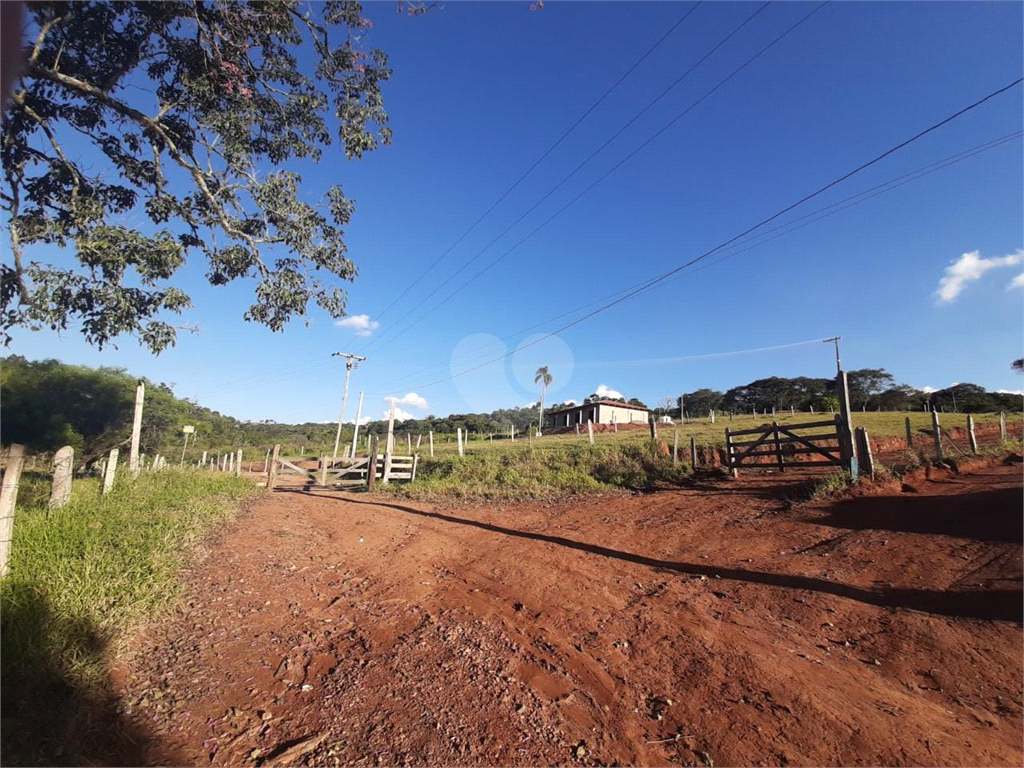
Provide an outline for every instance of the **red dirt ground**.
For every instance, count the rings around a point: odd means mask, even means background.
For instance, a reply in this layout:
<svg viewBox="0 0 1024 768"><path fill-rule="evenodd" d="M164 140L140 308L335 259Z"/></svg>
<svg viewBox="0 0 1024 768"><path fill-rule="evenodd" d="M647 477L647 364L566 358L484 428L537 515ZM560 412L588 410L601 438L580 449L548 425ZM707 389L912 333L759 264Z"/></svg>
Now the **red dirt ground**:
<svg viewBox="0 0 1024 768"><path fill-rule="evenodd" d="M281 490L255 504L215 539L192 572L177 615L148 631L117 671L124 714L153 763L200 765L614 765L1022 765L1022 477L1018 464L910 481L903 491L817 504L791 504L800 481L751 474L736 481L702 481L687 489L636 496L442 510L378 496Z"/></svg>

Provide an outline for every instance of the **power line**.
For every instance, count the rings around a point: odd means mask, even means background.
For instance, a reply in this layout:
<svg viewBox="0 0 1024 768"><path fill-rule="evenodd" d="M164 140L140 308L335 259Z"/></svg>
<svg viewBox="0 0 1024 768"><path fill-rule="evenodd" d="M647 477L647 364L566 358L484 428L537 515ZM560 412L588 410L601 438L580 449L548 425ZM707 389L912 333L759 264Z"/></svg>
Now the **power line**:
<svg viewBox="0 0 1024 768"><path fill-rule="evenodd" d="M730 248L745 246L724 255L688 272L679 274L663 282L662 286L741 254L855 206L933 173L1024 136L1024 131L1018 130L921 167L791 220L752 237L733 244ZM510 343L511 339L561 318L575 314L587 308L618 296L633 289L626 288L510 334L507 341L498 340L489 342L456 356L452 360L462 358L498 343ZM446 366L442 364L425 368L394 380L394 384Z"/></svg>
<svg viewBox="0 0 1024 768"><path fill-rule="evenodd" d="M682 356L633 360L601 361L586 364L576 367L586 367L653 364L680 362L727 357L755 353L775 351L810 345L815 345L830 339L813 339L809 340L777 345L737 350Z"/></svg>
<svg viewBox="0 0 1024 768"><path fill-rule="evenodd" d="M861 165L783 208L715 247L674 268L640 284L623 296L607 303L597 309L550 332L527 344L493 359L452 375L414 388L422 389L449 381L504 359L519 351L534 346L547 339L579 324L661 283L685 269L709 257L788 212L877 163L903 148L1020 84L1024 78L1019 78L1009 84L989 94L925 129Z"/></svg>
<svg viewBox="0 0 1024 768"><path fill-rule="evenodd" d="M615 171L631 159L677 122L702 103L735 76L745 69L798 27L828 4L829 0L824 1L778 36L675 117L612 167L547 219L505 252L501 254L438 303L415 319L411 324L388 339L389 344L442 306L501 261L597 186ZM408 311L397 323L406 317L451 279L450 278ZM472 258L463 267L467 266L493 244L495 240ZM500 234L498 239L509 231L510 227ZM520 217L512 226L518 223L524 217Z"/></svg>
<svg viewBox="0 0 1024 768"><path fill-rule="evenodd" d="M703 0L699 0L678 20L570 126L520 177L497 198L494 203L438 257L383 310L377 316L378 320L397 304L403 297L429 273L507 197L523 181L633 72L644 61L702 4Z"/></svg>

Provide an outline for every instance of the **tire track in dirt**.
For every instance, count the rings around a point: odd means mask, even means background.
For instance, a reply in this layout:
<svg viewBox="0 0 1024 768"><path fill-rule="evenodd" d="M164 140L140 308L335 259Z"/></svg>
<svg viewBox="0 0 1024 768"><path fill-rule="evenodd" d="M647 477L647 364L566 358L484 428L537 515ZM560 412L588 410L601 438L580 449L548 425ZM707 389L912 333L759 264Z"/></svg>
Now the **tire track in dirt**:
<svg viewBox="0 0 1024 768"><path fill-rule="evenodd" d="M122 700L127 716L149 732L152 762L205 765L352 764L356 765L709 764L1019 764L1022 758L1021 627L1009 597L1020 606L1021 545L1010 518L1021 514L1019 469L998 467L948 480L918 482L917 492L789 508L785 482L756 477L649 495L445 510L362 495L279 492L259 502L209 544L209 554L194 567L176 615L146 631L123 664ZM965 535L979 498L1000 501L999 491L1016 492L1016 502L984 519L982 540ZM915 516L924 497L948 530L929 530Z"/></svg>

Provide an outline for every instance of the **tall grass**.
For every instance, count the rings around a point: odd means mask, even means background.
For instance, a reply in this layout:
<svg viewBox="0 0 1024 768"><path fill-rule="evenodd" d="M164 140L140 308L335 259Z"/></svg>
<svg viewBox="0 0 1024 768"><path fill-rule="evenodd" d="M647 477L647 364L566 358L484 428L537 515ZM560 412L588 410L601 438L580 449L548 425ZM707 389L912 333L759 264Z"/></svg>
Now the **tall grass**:
<svg viewBox="0 0 1024 768"><path fill-rule="evenodd" d="M381 487L387 492L411 498L430 499L434 498L508 500L548 498L621 489L642 490L682 481L688 473L687 465L673 466L671 460L648 441L624 444L596 445L560 444L557 450L534 448L523 442L501 451L472 453L460 458L452 455L419 461L416 482L409 484L397 483Z"/></svg>
<svg viewBox="0 0 1024 768"><path fill-rule="evenodd" d="M0 631L5 720L7 713L20 709L21 730L48 718L28 702L46 701L46 705L63 711L69 700L84 701L102 693L110 657L131 629L157 612L178 591L177 573L189 560L196 540L214 525L233 516L243 500L260 491L254 484L228 474L169 469L120 480L108 495L100 496L98 479L75 480L71 502L63 508L48 511L42 484L29 479L16 512L9 573L0 584ZM4 723L4 740L13 737L18 763L48 762L42 756L18 748L20 733L11 731L10 721ZM63 743L50 759L75 760L74 749Z"/></svg>

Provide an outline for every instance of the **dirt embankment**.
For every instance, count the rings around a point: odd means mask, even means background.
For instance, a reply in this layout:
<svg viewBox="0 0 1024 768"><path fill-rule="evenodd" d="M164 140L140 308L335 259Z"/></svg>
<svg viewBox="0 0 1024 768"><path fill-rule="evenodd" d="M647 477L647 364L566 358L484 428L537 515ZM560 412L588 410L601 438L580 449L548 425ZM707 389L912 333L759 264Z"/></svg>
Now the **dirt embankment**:
<svg viewBox="0 0 1024 768"><path fill-rule="evenodd" d="M119 671L125 722L142 734L152 762L201 765L535 765L776 765L857 764L1001 765L1022 763L1021 478L1019 467L998 467L914 482L907 492L792 507L785 500L797 490L782 478L754 476L644 496L447 511L355 495L282 491L266 498L220 536L194 571L176 617L148 631Z"/></svg>

